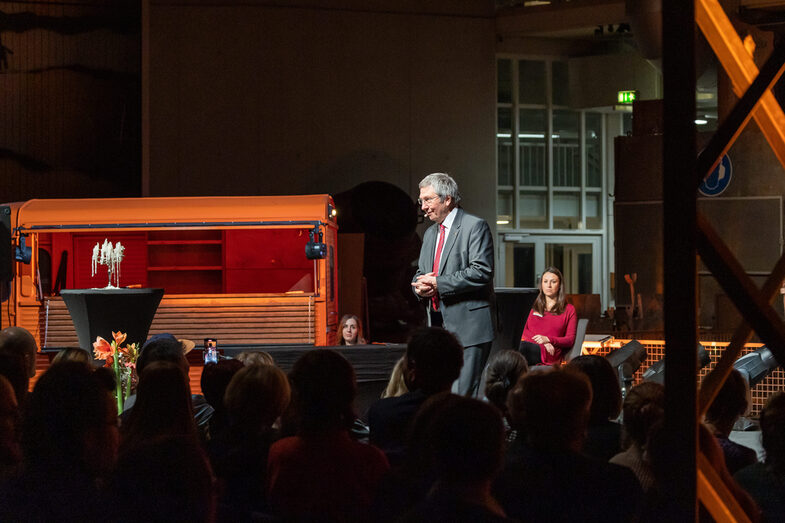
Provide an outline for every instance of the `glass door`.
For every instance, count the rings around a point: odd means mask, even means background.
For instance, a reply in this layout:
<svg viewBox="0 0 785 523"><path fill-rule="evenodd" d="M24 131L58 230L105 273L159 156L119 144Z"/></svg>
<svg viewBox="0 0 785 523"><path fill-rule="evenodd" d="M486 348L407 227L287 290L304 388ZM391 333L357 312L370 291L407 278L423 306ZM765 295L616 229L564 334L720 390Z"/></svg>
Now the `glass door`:
<svg viewBox="0 0 785 523"><path fill-rule="evenodd" d="M507 234L502 236L499 273L501 286L514 287L536 287L543 270L550 265L559 268L563 274L566 294L601 294L602 285L601 276L601 237L589 235L563 236L538 236Z"/></svg>

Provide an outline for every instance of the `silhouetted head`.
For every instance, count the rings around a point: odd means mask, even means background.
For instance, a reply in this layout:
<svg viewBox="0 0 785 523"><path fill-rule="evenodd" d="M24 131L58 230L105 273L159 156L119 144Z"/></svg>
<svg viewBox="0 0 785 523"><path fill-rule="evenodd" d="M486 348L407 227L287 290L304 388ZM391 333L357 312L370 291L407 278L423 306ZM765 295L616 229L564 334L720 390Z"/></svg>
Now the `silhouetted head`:
<svg viewBox="0 0 785 523"><path fill-rule="evenodd" d="M760 419L762 445L765 451L765 460L766 464L772 467L780 473L785 473L785 393L779 392L771 396L767 401L761 412Z"/></svg>
<svg viewBox="0 0 785 523"><path fill-rule="evenodd" d="M188 359L184 356L194 347L193 343L188 340L179 340L170 334L156 334L148 339L143 345L137 360L136 365L137 372L140 377L147 365L155 361L166 361L174 363L180 367L187 376L189 368Z"/></svg>
<svg viewBox="0 0 785 523"><path fill-rule="evenodd" d="M50 367L39 379L30 397L23 424L22 443L26 465L39 470L54 470L58 473L81 472L98 477L114 465L119 437L117 426L116 403L112 395L115 386L112 372L105 368L92 370L80 362L64 362Z"/></svg>
<svg viewBox="0 0 785 523"><path fill-rule="evenodd" d="M261 364L270 365L275 365L275 362L273 358L268 352L262 351L244 351L235 357L236 360L241 361L245 365Z"/></svg>
<svg viewBox="0 0 785 523"><path fill-rule="evenodd" d="M618 417L622 406L622 398L617 375L610 363L604 357L595 355L583 355L575 358L569 362L567 366L578 370L586 375L591 383L593 395L590 411L590 425L599 424Z"/></svg>
<svg viewBox="0 0 785 523"><path fill-rule="evenodd" d="M729 435L733 425L737 419L745 413L748 407L748 386L746 381L738 370L732 369L707 411L705 416L706 422L710 423L713 427L725 435Z"/></svg>
<svg viewBox="0 0 785 523"><path fill-rule="evenodd" d="M150 362L140 377L135 402L123 427L123 451L158 436L177 435L196 436L196 429L192 409L190 386L180 367L175 363L163 361Z"/></svg>
<svg viewBox="0 0 785 523"><path fill-rule="evenodd" d="M244 367L243 363L236 359L225 359L214 363L208 363L204 365L200 381L201 389L206 401L216 410L222 410L224 407L224 395L228 386L235 374Z"/></svg>
<svg viewBox="0 0 785 523"><path fill-rule="evenodd" d="M488 400L499 409L502 413L507 414L507 408L506 403L508 394L518 381L522 375L528 372L528 365L524 356L519 352L511 350L504 350L495 354L488 363L486 370L486 378L485 395Z"/></svg>
<svg viewBox="0 0 785 523"><path fill-rule="evenodd" d="M38 350L37 344L35 339L29 331L21 327L8 327L0 332L0 353L12 353L24 356L28 377L32 378L35 374L35 367L36 353Z"/></svg>
<svg viewBox="0 0 785 523"><path fill-rule="evenodd" d="M437 479L447 484L473 484L493 478L501 467L504 444L504 428L499 410L485 402L446 393L441 393L428 399L418 413L413 424L413 433L420 448L417 452L423 467L432 467Z"/></svg>
<svg viewBox="0 0 785 523"><path fill-rule="evenodd" d="M513 427L517 429L528 444L535 448L554 451L580 451L588 424L592 392L590 382L585 375L573 369L555 367L548 370L527 373L518 383L509 394L507 403Z"/></svg>
<svg viewBox="0 0 785 523"><path fill-rule="evenodd" d="M109 492L116 493L111 503L115 521L169 521L210 522L214 520L216 502L211 468L197 440L193 438L180 436L161 436L144 442L120 456L117 468Z"/></svg>
<svg viewBox="0 0 785 523"><path fill-rule="evenodd" d="M643 382L630 389L624 401L623 410L623 420L625 437L629 439L629 443L634 443L640 446L645 446L652 427L663 420L665 395L664 386L653 382Z"/></svg>
<svg viewBox="0 0 785 523"><path fill-rule="evenodd" d="M26 360L22 354L17 352L11 351L12 352L0 353L0 375L4 376L10 383L14 390L18 403L23 408L27 399L30 379L28 375Z"/></svg>
<svg viewBox="0 0 785 523"><path fill-rule="evenodd" d="M458 377L463 364L463 347L454 335L443 328L429 327L420 329L414 332L407 346L406 357L406 379L409 390L420 389L427 394L431 394L447 390Z"/></svg>
<svg viewBox="0 0 785 523"><path fill-rule="evenodd" d="M269 365L253 365L242 368L235 374L228 386L224 398L225 407L228 413L232 426L236 427L241 426L247 428L246 432L253 434L260 433L268 430L289 405L291 394L290 384L285 373L277 367Z"/></svg>
<svg viewBox="0 0 785 523"><path fill-rule="evenodd" d="M78 347L74 347L70 348L66 348L59 351L52 360L52 365L65 361L75 361L83 363L89 366L91 365L91 358L89 353L85 350Z"/></svg>
<svg viewBox="0 0 785 523"><path fill-rule="evenodd" d="M354 371L350 363L340 353L327 349L317 349L307 352L297 360L289 375L292 391L292 407L299 434L310 434L351 427L355 417L353 403L356 393L356 381Z"/></svg>

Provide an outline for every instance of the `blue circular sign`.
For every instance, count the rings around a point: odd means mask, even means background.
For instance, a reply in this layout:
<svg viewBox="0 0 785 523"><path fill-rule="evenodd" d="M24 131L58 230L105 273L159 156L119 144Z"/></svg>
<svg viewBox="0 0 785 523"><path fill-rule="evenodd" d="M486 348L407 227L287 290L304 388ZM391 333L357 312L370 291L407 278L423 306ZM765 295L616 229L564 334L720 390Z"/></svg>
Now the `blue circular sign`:
<svg viewBox="0 0 785 523"><path fill-rule="evenodd" d="M699 187L699 192L705 196L711 197L720 195L728 186L731 180L732 174L732 164L729 156L725 154L717 166L707 178L702 181Z"/></svg>

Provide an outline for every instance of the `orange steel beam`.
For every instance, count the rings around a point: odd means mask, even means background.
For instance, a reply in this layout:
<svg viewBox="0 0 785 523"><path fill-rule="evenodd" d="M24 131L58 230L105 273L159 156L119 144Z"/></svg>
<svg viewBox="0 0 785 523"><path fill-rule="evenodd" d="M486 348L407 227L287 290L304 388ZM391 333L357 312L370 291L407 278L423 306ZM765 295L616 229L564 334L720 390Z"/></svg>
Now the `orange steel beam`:
<svg viewBox="0 0 785 523"><path fill-rule="evenodd" d="M722 123L698 157L696 172L696 189L702 180L709 176L724 154L729 150L749 121L763 94L774 86L785 70L785 45L777 45L772 53L753 82Z"/></svg>
<svg viewBox="0 0 785 523"><path fill-rule="evenodd" d="M698 473L698 480L697 487L699 499L710 513L714 520L720 523L725 522L747 522L751 521L704 454L700 452L697 457Z"/></svg>
<svg viewBox="0 0 785 523"><path fill-rule="evenodd" d="M735 331L729 344L714 368L702 382L699 392L699 409L698 416L702 417L710 406L727 377L733 368L733 364L738 357L752 333L752 329L747 321L742 321ZM775 267L763 286L758 296L760 301L771 303L785 278L785 253L778 261Z"/></svg>
<svg viewBox="0 0 785 523"><path fill-rule="evenodd" d="M698 212L697 221L697 232L696 245L702 259L742 315L772 352L779 363L785 362L785 324L767 300L760 295L756 286L707 220Z"/></svg>
<svg viewBox="0 0 785 523"><path fill-rule="evenodd" d="M742 97L744 93L750 86L759 72L750 53L745 47L741 39L717 0L696 0L695 5L696 21L732 82L734 91L738 97ZM767 90L761 97L759 104L753 112L753 116L781 164L785 167L785 115L771 91Z"/></svg>

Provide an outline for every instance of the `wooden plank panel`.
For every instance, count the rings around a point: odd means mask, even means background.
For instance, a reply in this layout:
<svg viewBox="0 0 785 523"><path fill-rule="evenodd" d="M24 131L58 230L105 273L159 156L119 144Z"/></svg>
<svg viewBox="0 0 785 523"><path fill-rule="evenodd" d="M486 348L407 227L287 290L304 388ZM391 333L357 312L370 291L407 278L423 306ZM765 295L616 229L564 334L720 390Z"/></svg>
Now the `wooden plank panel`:
<svg viewBox="0 0 785 523"><path fill-rule="evenodd" d="M219 298L175 297L163 299L151 326L150 334L168 332L182 338L192 339L198 344L201 339L208 337L218 338L220 342L234 344L273 343L286 343L313 344L315 340L314 325L315 309L312 296L285 297L242 297L232 296L225 299ZM46 347L78 345L77 339L67 307L59 297L47 300L49 308L48 319L45 306L41 310L29 308L39 316L35 319L40 328L42 345L46 331Z"/></svg>

